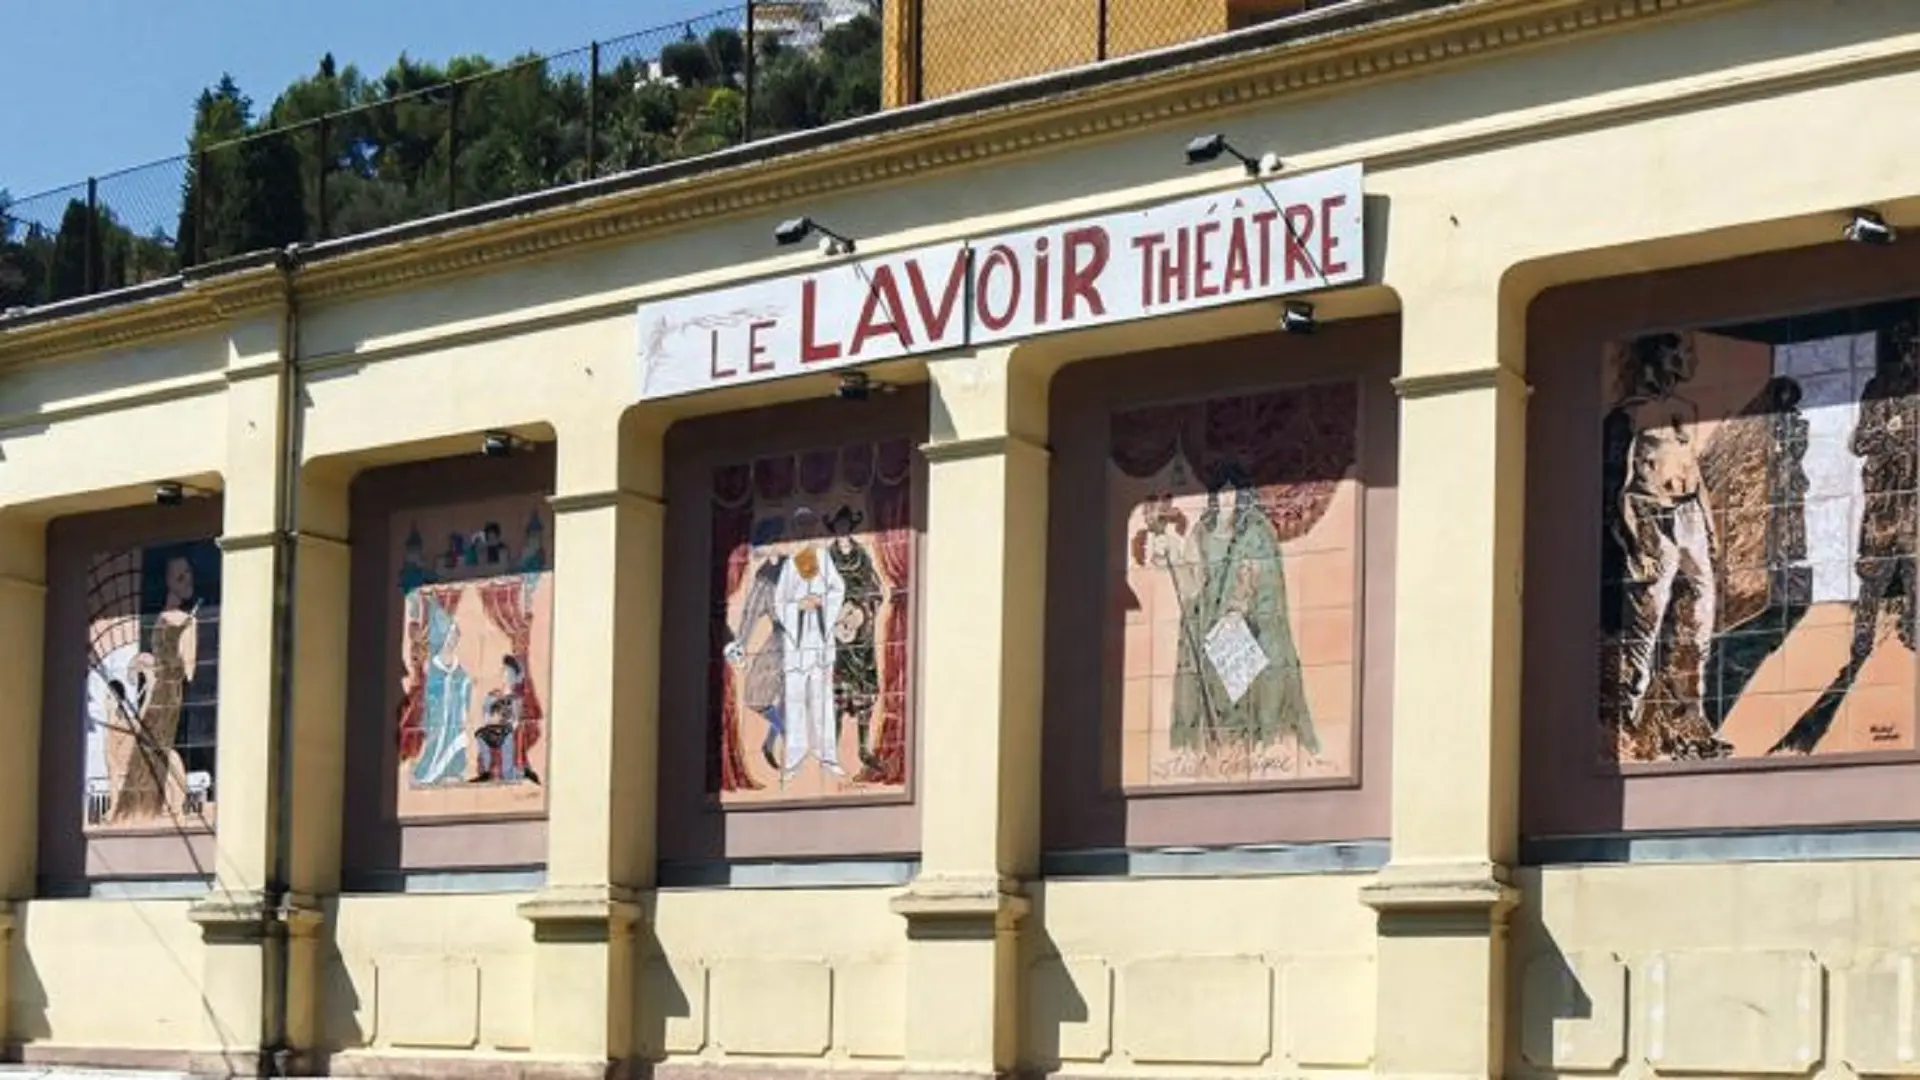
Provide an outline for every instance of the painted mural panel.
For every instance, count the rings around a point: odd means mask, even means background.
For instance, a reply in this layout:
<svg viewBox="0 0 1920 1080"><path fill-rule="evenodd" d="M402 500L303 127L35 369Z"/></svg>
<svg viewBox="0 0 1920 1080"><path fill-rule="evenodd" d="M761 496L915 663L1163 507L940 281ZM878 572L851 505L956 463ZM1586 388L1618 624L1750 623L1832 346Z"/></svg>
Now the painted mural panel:
<svg viewBox="0 0 1920 1080"><path fill-rule="evenodd" d="M710 670L709 790L725 805L891 796L906 791L910 742L914 551L912 443L897 439L771 456L719 468L713 475Z"/></svg>
<svg viewBox="0 0 1920 1080"><path fill-rule="evenodd" d="M1339 781L1354 777L1356 764L1360 538L1359 393L1353 383L1336 383L1124 411L1112 417L1107 503L1126 539L1123 568L1112 583L1114 618L1119 624L1121 724L1117 757L1120 786L1131 789Z"/></svg>
<svg viewBox="0 0 1920 1080"><path fill-rule="evenodd" d="M529 494L400 513L392 517L393 623L398 628L398 675L393 684L398 727L397 812L404 819L538 812L544 809L547 742L551 721L544 703L550 687L552 624L552 563L544 497Z"/></svg>
<svg viewBox="0 0 1920 1080"><path fill-rule="evenodd" d="M1920 417L1916 410L1915 305L1904 303L1710 331L1651 334L1610 348L1603 364L1603 558L1599 687L1605 760L1626 764L1913 750L1915 743L1915 479Z"/></svg>
<svg viewBox="0 0 1920 1080"><path fill-rule="evenodd" d="M211 826L216 802L215 764L221 562L217 543L209 539L95 555L87 569L88 651L84 786L85 826L89 832Z"/></svg>

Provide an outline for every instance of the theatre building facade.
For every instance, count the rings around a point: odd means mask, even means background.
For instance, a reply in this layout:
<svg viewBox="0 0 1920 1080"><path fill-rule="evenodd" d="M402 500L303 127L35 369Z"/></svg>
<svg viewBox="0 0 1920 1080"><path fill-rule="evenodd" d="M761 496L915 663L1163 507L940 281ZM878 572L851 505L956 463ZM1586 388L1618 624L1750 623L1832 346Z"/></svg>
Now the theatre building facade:
<svg viewBox="0 0 1920 1080"><path fill-rule="evenodd" d="M1920 1074L1920 687L1915 628L1920 486L1920 242L1920 10L1906 0L1401 0L1340 5L1093 67L889 109L864 120L377 234L207 266L175 280L0 318L0 862L7 1054L32 1067L380 1077L1055 1073L1083 1077L1899 1076Z"/></svg>

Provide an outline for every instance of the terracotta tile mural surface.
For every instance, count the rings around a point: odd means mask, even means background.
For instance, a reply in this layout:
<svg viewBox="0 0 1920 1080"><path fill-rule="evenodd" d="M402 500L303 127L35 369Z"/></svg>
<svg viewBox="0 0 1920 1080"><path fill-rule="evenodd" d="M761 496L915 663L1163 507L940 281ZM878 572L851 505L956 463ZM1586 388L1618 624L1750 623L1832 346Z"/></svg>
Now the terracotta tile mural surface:
<svg viewBox="0 0 1920 1080"><path fill-rule="evenodd" d="M399 629L397 671L391 690L397 725L396 807L401 820L537 812L544 809L552 635L552 563L543 496L515 496L395 514L391 529L393 581L391 618Z"/></svg>
<svg viewBox="0 0 1920 1080"><path fill-rule="evenodd" d="M1599 679L1604 761L1630 764L1914 750L1915 743L1915 475L1920 436L1913 305L1894 305L1721 330L1654 334L1611 347L1603 362L1603 559Z"/></svg>
<svg viewBox="0 0 1920 1080"><path fill-rule="evenodd" d="M88 644L85 705L85 828L95 832L211 825L214 807L221 564L217 543L209 539L100 554L91 559L87 570Z"/></svg>
<svg viewBox="0 0 1920 1080"><path fill-rule="evenodd" d="M897 438L765 457L721 467L712 474L710 596L715 598L710 621L708 789L726 806L896 796L907 790L911 719L914 545L912 443Z"/></svg>
<svg viewBox="0 0 1920 1080"><path fill-rule="evenodd" d="M1355 474L1358 449L1358 389L1348 382L1122 411L1112 418L1107 502L1126 547L1110 589L1121 673L1118 783L1127 789L1344 780L1354 775L1357 743L1360 490Z"/></svg>

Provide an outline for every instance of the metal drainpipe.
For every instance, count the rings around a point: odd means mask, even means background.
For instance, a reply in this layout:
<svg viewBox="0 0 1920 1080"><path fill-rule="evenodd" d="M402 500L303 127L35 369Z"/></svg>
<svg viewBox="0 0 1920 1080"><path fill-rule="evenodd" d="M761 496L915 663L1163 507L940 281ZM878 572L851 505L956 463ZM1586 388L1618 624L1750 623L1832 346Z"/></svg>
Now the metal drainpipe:
<svg viewBox="0 0 1920 1080"><path fill-rule="evenodd" d="M276 728L273 744L273 778L268 798L271 821L270 876L262 891L269 910L262 969L265 1010L259 1066L260 1076L289 1076L296 1052L289 1039L291 974L288 909L292 821L291 790L294 706L292 690L294 627L293 588L297 548L297 520L301 442L294 428L300 423L299 308L294 278L299 271L305 244L287 245L277 260L284 288L283 325L280 343L281 376L275 430L279 474L275 493L273 685L270 702Z"/></svg>

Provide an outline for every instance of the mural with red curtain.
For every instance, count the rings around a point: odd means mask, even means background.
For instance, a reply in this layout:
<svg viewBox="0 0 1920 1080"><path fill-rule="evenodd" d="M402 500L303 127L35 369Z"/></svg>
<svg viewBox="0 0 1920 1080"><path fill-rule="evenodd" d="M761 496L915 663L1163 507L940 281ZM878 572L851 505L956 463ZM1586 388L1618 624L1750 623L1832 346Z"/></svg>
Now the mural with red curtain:
<svg viewBox="0 0 1920 1080"><path fill-rule="evenodd" d="M877 630L878 692L873 703L870 753L862 768L831 795L898 788L906 783L909 739L914 529L912 491L912 442L905 438L768 456L715 469L712 483L713 515L711 525L709 675L708 791L732 798L779 795L749 762L743 726L756 720L741 698L751 659L726 657L729 644L765 640L769 629L735 625L735 603L758 569L792 551L791 512L807 504L822 521L842 504L864 524L849 538L865 550L881 583L881 596L872 604L884 620ZM755 550L755 533L781 536L781 542Z"/></svg>
<svg viewBox="0 0 1920 1080"><path fill-rule="evenodd" d="M512 750L518 775L528 775L531 750L542 736L544 715L530 658L532 641L533 613L532 606L533 584L517 578L487 580L476 584L486 617L493 626L507 636L510 643L509 653L519 665L522 677L518 690L520 712L513 736Z"/></svg>
<svg viewBox="0 0 1920 1080"><path fill-rule="evenodd" d="M421 752L425 743L424 706L426 671L430 658L428 654L428 603L435 604L450 615L460 600L460 588L424 586L415 590L405 601L406 674L398 714L399 758L401 762L413 761Z"/></svg>

